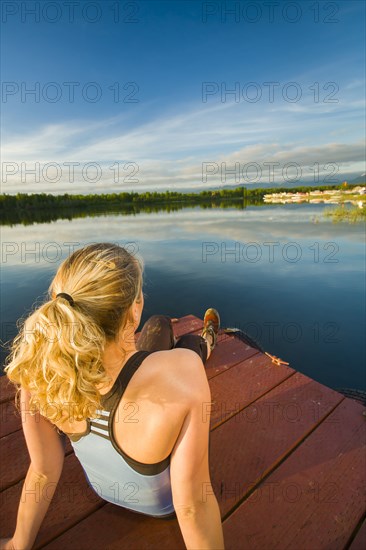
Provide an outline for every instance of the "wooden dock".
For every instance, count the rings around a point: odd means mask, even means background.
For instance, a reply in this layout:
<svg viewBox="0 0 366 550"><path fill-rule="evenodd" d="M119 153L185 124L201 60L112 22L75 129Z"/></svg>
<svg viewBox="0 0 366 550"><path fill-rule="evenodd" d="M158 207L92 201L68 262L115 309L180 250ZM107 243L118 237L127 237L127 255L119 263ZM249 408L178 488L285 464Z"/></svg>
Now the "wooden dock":
<svg viewBox="0 0 366 550"><path fill-rule="evenodd" d="M256 549L261 550L330 550L345 549L358 550L366 548L365 492L366 462L366 423L365 408L361 403L346 397L285 365L273 363L269 357L231 334L225 334L221 329L217 346L205 366L212 394L210 446L211 481L221 510L226 550ZM51 550L105 550L136 549L177 550L185 548L177 520L146 517L102 500L88 485L80 464L67 440L64 467L60 481L34 546ZM23 482L29 465L29 458L18 414L13 403L14 389L4 376L0 378L1 398L1 537L12 536ZM173 324L175 336L201 332L203 321L189 314Z"/></svg>

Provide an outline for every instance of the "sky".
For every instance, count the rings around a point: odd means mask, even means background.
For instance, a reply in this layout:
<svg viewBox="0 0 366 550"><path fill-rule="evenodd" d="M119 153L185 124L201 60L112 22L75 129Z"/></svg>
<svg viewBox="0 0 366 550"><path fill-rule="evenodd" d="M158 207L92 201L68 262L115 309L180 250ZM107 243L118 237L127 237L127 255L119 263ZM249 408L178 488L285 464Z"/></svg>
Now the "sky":
<svg viewBox="0 0 366 550"><path fill-rule="evenodd" d="M1 105L1 192L6 193L89 193L194 190L244 183L250 188L252 183L277 184L312 182L316 185L336 183L365 173L365 3L361 0L317 1L299 0L295 2L262 0L222 1L173 0L117 1L5 1L1 3L2 16L1 61L2 82Z"/></svg>

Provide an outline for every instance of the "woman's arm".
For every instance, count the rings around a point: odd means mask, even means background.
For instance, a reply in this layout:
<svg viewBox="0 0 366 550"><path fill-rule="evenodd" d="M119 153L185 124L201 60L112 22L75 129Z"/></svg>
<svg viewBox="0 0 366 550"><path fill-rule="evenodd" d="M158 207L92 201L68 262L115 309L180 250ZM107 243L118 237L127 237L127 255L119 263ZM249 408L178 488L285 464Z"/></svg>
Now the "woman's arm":
<svg viewBox="0 0 366 550"><path fill-rule="evenodd" d="M54 425L39 413L31 415L29 411L29 402L30 394L22 388L20 399L21 414L23 430L30 458L30 465L23 486L18 511L15 533L11 540L15 550L30 550L32 547L56 489L62 471L65 451L62 437L57 431Z"/></svg>
<svg viewBox="0 0 366 550"><path fill-rule="evenodd" d="M184 374L187 391L186 398L189 409L172 453L170 469L173 503L187 550L224 550L224 542L221 518L219 506L211 484L209 469L209 450L210 416L206 413L207 407L211 402L211 394L204 366L198 355L190 350L184 350L191 354L185 357L181 372Z"/></svg>

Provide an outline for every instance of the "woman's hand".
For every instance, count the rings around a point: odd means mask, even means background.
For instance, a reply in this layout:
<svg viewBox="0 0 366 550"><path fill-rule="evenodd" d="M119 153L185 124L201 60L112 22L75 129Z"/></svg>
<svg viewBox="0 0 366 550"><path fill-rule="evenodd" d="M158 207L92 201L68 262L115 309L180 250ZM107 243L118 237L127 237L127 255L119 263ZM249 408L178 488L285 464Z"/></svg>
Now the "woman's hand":
<svg viewBox="0 0 366 550"><path fill-rule="evenodd" d="M3 538L1 539L0 540L0 550L16 550L13 543L13 539L11 538Z"/></svg>

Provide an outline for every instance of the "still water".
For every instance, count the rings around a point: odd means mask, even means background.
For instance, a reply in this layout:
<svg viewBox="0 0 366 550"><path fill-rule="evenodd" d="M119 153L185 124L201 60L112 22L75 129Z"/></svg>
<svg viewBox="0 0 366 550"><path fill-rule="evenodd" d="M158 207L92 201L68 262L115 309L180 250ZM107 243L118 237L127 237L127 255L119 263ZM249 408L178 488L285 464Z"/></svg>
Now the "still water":
<svg viewBox="0 0 366 550"><path fill-rule="evenodd" d="M41 300L59 264L71 250L92 242L113 242L126 246L144 260L145 267L144 286L145 306L139 330L150 315L160 313L175 317L192 314L202 318L207 307L216 307L220 313L222 327L238 327L259 341L265 350L290 363L291 367L333 388L349 388L366 389L365 372L365 237L364 224L335 223L322 217L323 205L287 204L277 205L250 206L244 209L191 207L172 212L140 213L136 215L108 214L27 226L2 226L1 339L6 342L15 335L17 319L28 313L36 302Z"/></svg>

